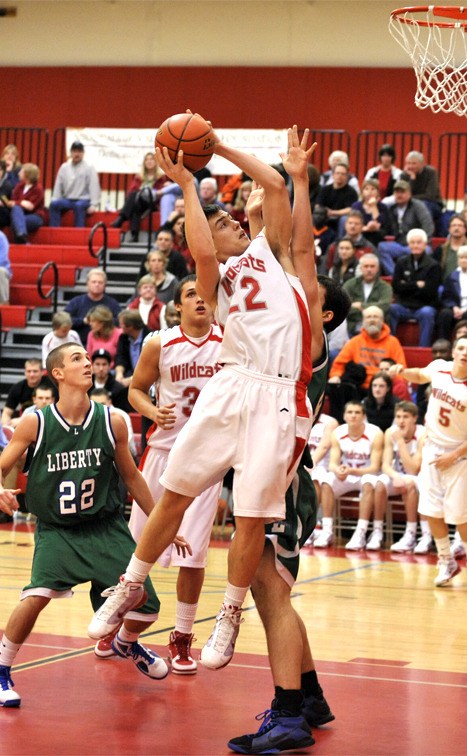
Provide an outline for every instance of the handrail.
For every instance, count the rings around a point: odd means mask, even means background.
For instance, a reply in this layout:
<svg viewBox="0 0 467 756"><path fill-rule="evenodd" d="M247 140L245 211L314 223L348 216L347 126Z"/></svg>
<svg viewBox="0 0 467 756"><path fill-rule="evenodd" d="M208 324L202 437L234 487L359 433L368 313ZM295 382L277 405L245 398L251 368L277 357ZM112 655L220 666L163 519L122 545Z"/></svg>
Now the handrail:
<svg viewBox="0 0 467 756"><path fill-rule="evenodd" d="M53 314L55 314L57 310L58 292L58 280L59 276L58 271L58 267L54 261L49 261L40 269L37 286L39 295L44 299L48 299L52 296L52 304ZM53 269L53 283L49 291L46 294L42 289L42 284L43 278L48 269Z"/></svg>
<svg viewBox="0 0 467 756"><path fill-rule="evenodd" d="M105 272L107 264L107 251L108 245L107 238L108 240L107 228L104 222L100 221L92 227L88 242L89 251L92 257L100 260L101 267ZM93 246L94 237L99 229L103 229L103 245L95 253Z"/></svg>

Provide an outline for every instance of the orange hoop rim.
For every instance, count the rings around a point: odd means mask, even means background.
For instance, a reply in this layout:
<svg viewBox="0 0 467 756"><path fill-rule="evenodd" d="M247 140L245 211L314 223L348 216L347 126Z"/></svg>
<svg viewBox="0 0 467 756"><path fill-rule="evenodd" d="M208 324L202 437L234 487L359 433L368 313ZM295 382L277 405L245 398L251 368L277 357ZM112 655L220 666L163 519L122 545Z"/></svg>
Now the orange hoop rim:
<svg viewBox="0 0 467 756"><path fill-rule="evenodd" d="M421 27L427 27L450 28L450 29L462 27L467 32L467 6L426 6L413 6L400 8L392 11L390 15L391 19L403 24L412 25L417 25ZM442 18L452 18L453 22L441 21L434 19L429 21L421 19L411 18L405 17L405 14L427 13L431 11L434 16L438 16Z"/></svg>

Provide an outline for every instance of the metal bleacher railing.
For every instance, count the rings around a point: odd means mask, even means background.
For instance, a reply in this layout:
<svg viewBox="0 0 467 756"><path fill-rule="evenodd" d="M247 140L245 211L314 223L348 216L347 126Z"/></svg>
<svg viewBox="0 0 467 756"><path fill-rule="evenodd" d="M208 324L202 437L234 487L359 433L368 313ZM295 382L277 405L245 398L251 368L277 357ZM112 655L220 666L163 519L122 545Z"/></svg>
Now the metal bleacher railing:
<svg viewBox="0 0 467 756"><path fill-rule="evenodd" d="M352 171L361 181L369 167L378 164L378 151L383 143L392 143L397 153L397 165L401 166L405 154L412 149L423 153L427 162L438 169L442 193L448 209L458 209L464 198L467 182L467 133L443 133L434 145L431 135L425 132L397 131L378 131L366 130L358 132L354 139L348 131L339 129L311 129L311 139L318 142L319 148L315 155L315 166L322 172L328 169L327 159L330 153L338 148L349 154ZM50 191L60 164L66 159L66 128L59 128L54 131L51 139L48 131L42 128L0 127L0 151L8 144L16 144L23 162L29 161L38 164L42 173L42 182L45 188ZM102 205L106 203L107 197L111 197L113 207L121 207L133 176L127 173L101 173Z"/></svg>

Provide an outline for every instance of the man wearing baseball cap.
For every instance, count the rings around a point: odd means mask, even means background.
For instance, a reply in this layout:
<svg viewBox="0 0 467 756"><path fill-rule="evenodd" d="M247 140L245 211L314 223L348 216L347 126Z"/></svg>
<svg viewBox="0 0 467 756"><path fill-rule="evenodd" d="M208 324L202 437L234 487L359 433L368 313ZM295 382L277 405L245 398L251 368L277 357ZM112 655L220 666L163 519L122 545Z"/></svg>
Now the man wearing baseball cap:
<svg viewBox="0 0 467 756"><path fill-rule="evenodd" d="M79 141L74 141L70 148L70 159L61 165L57 174L54 186L52 198L49 208L49 226L58 227L61 223L61 215L68 210L72 210L74 215L74 226L79 227L85 227L86 214L92 214L99 208L101 192L98 176L96 170L84 160L84 145Z"/></svg>
<svg viewBox="0 0 467 756"><path fill-rule="evenodd" d="M434 232L434 222L423 201L413 198L410 183L402 179L398 179L394 186L394 204L389 207L390 236L394 236L394 241L384 241L379 243L378 250L383 275L393 276L397 258L410 252L407 242L407 232L415 228L424 230L429 242Z"/></svg>
<svg viewBox="0 0 467 756"><path fill-rule="evenodd" d="M110 353L105 349L101 348L92 353L91 357L92 367L92 378L93 384L90 391L95 388L104 388L110 396L114 406L127 412L133 411L128 402L128 389L122 384L117 381L115 377L110 371L110 367L112 360Z"/></svg>

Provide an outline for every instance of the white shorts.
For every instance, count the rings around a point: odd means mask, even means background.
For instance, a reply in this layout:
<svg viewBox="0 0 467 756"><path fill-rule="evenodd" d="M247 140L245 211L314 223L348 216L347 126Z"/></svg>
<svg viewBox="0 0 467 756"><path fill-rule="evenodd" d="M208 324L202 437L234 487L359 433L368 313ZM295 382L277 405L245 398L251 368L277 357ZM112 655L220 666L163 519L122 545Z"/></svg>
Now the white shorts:
<svg viewBox="0 0 467 756"><path fill-rule="evenodd" d="M330 473L323 467L318 466L313 468L308 472L310 472L312 480L320 484L327 481L329 477Z"/></svg>
<svg viewBox="0 0 467 756"><path fill-rule="evenodd" d="M178 554L175 547L172 543L161 555L157 561L161 567L178 566L184 566L192 568L203 568L206 564L208 550L214 518L217 511L221 487L220 483L211 487L195 498L184 514L182 522L178 532L189 542L193 553L184 557ZM147 483L153 497L156 503L161 496L164 489L159 480L167 465L168 453L148 447L142 463L142 474ZM129 524L130 532L137 543L148 517L134 501L132 508Z"/></svg>
<svg viewBox="0 0 467 756"><path fill-rule="evenodd" d="M348 475L345 480L339 480L334 473L330 472L324 482L328 483L332 489L335 497L338 498L352 491L357 491L361 492L364 484L369 483L374 489L378 480L378 476L370 474L366 474L362 476Z"/></svg>
<svg viewBox="0 0 467 756"><path fill-rule="evenodd" d="M418 510L420 514L435 518L443 519L446 523L455 525L467 523L467 458L461 458L445 471L439 471L431 462L447 450L437 446L430 441L426 441L423 449L421 470L419 476L419 488L420 492Z"/></svg>
<svg viewBox="0 0 467 756"><path fill-rule="evenodd" d="M388 496L395 496L402 495L402 490L394 486L392 478L387 475L383 473L377 478L378 482L383 484L386 490ZM398 475L405 481L412 481L415 485L416 490L418 490L418 476L402 473Z"/></svg>
<svg viewBox="0 0 467 756"><path fill-rule="evenodd" d="M170 453L166 470L160 479L165 488L185 496L197 496L201 491L222 480L229 469L234 468L233 489L234 515L239 516L279 520L285 518L285 493L295 473L311 429L312 410L303 387L303 395L295 381L253 373L237 366L227 366L210 379L201 391L189 420L180 433Z"/></svg>

